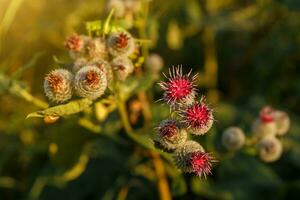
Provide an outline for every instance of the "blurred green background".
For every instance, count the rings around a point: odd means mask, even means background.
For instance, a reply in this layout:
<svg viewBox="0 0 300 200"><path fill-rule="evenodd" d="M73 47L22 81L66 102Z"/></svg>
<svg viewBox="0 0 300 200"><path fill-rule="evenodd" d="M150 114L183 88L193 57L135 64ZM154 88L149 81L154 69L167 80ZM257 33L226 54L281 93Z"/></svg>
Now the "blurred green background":
<svg viewBox="0 0 300 200"><path fill-rule="evenodd" d="M209 134L199 140L209 151L218 152L220 162L214 167L213 174L207 180L179 172L171 163L155 156L149 151L135 144L124 133L117 112L111 112L105 120L96 113L89 124L79 119L85 114L78 114L61 120L54 124L45 124L41 119L25 120L27 114L39 109L32 101L32 96L46 101L43 92L43 79L46 72L57 67L53 57L68 61L69 57L63 46L64 38L74 32L84 33L84 22L107 17L106 0L0 0L0 148L0 199L70 199L74 200L91 199L158 199L162 197L161 184L166 184L163 180L167 178L166 194L170 193L173 199L299 199L300 195L300 40L300 2L296 0L180 0L141 0L142 4L149 4L149 13L138 14L133 20L134 25L144 20L145 24L143 34L133 27L132 34L144 39L151 39L150 51L160 54L165 63L163 71L173 65L182 64L186 72L190 68L199 73L200 92L208 96L209 101L216 111L216 124ZM225 128L232 125L239 125L250 136L250 127L260 108L267 104L288 112L292 121L292 127L287 136L282 140L285 150L280 160L270 164L264 163L249 151L245 150L234 154L226 153L220 143L220 135ZM149 98L153 121L146 122L134 108L137 98L133 96L128 103L129 112L139 120L133 125L139 134L143 134L150 140L153 126L168 115L168 109L154 101L162 96L159 89L156 85L147 90L152 94ZM17 81L27 93L22 96L9 86L8 79L23 67L27 68ZM96 133L101 124L102 133Z"/></svg>

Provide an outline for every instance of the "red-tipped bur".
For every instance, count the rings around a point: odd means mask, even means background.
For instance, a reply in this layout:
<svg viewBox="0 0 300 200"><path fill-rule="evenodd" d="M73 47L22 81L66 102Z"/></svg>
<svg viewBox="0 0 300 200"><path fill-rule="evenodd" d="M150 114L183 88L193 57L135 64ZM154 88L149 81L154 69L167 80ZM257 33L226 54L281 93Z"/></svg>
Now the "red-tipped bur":
<svg viewBox="0 0 300 200"><path fill-rule="evenodd" d="M157 129L157 140L163 148L164 149L170 150L174 150L180 145L184 143L187 139L187 133L185 129L183 129L179 122L173 119L167 119L163 121L162 121Z"/></svg>
<svg viewBox="0 0 300 200"><path fill-rule="evenodd" d="M200 177L204 176L206 178L207 175L211 174L212 166L212 162L217 162L211 154L199 151L197 152L195 152L190 155L190 159L191 167L193 171L196 175Z"/></svg>
<svg viewBox="0 0 300 200"><path fill-rule="evenodd" d="M275 121L274 120L274 109L269 106L266 106L262 108L260 112L260 119L263 123L267 123Z"/></svg>
<svg viewBox="0 0 300 200"><path fill-rule="evenodd" d="M204 176L206 178L207 175L211 173L212 165L213 162L217 162L217 161L210 153L206 153L203 148L200 144L194 141L187 141L187 142L179 147L175 152L174 158L176 166L182 170L184 172L190 173L194 173L200 177Z"/></svg>
<svg viewBox="0 0 300 200"><path fill-rule="evenodd" d="M185 110L181 111L181 115L183 116L184 121L190 129L194 135L202 135L208 132L212 126L214 121L214 117L213 116L212 111L206 104L202 102L203 103L195 103L191 105L187 108Z"/></svg>
<svg viewBox="0 0 300 200"><path fill-rule="evenodd" d="M172 72L169 68L169 77L168 77L164 74L168 81L159 83L160 87L164 90L164 94L163 99L165 101L170 105L175 108L179 105L184 107L193 103L196 95L196 89L194 85L194 82L196 78L196 76L190 78L191 70L188 74L184 75L182 73L182 66L172 67Z"/></svg>
<svg viewBox="0 0 300 200"><path fill-rule="evenodd" d="M257 138L261 138L266 136L269 135L275 135L277 131L276 124L274 118L274 111L271 107L267 106L266 106L261 109L261 110L258 118L253 122L252 127L252 131Z"/></svg>

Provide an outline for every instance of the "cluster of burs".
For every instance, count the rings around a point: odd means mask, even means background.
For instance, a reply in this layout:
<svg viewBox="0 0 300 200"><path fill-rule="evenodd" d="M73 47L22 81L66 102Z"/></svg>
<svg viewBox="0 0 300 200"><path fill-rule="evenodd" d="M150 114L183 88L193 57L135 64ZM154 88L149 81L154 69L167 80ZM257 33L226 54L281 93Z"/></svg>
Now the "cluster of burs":
<svg viewBox="0 0 300 200"><path fill-rule="evenodd" d="M188 139L188 133L196 135L203 135L207 133L213 125L214 119L212 109L206 104L204 96L197 102L197 90L194 83L196 76L191 77L191 72L187 74L183 74L181 66L170 68L169 71L169 77L164 74L167 79L166 81L159 84L164 92L163 98L161 100L171 107L170 117L162 121L157 128L156 135L154 142L156 147L168 153L172 153L173 155L176 166L184 172L192 173L192 172L199 176L206 176L211 173L212 163L216 161L211 153L206 153L205 150L198 142Z"/></svg>
<svg viewBox="0 0 300 200"><path fill-rule="evenodd" d="M245 135L242 129L238 127L230 127L225 130L222 135L222 143L225 148L230 151L235 151L239 150L244 146L255 146L256 152L261 160L265 162L273 162L278 160L281 156L283 150L282 143L279 138L284 135L289 131L290 125L290 121L289 117L287 113L283 111L274 109L268 106L261 108L259 116L252 124L252 136L247 144Z"/></svg>
<svg viewBox="0 0 300 200"><path fill-rule="evenodd" d="M79 97L86 98L93 100L102 96L106 90L108 88L112 87L113 80L124 81L134 70L134 66L129 56L135 52L137 46L131 34L125 31L117 31L100 37L91 37L84 35L73 34L66 39L64 45L68 50L72 59L73 59L72 70L70 71L66 69L56 69L47 74L44 81L44 91L49 100L54 103L62 103L71 99L74 93Z"/></svg>

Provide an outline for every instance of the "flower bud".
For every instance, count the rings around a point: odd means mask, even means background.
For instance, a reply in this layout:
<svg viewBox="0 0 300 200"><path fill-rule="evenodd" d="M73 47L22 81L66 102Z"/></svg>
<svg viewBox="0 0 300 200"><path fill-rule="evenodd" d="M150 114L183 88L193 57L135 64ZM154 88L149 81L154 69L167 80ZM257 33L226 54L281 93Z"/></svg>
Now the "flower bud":
<svg viewBox="0 0 300 200"><path fill-rule="evenodd" d="M170 150L174 150L180 145L184 143L187 139L187 134L186 130L182 129L182 127L179 122L173 119L167 119L163 121L162 121L157 129L157 140L161 145L164 149Z"/></svg>
<svg viewBox="0 0 300 200"><path fill-rule="evenodd" d="M175 151L174 159L176 166L180 169L185 172L192 172L193 170L190 163L190 155L195 152L204 152L204 148L198 143L194 141L190 140L187 141Z"/></svg>
<svg viewBox="0 0 300 200"><path fill-rule="evenodd" d="M122 57L118 57L114 58L111 62L111 66L114 72L116 79L123 81L133 72L134 68L132 61L128 58L123 56Z"/></svg>
<svg viewBox="0 0 300 200"><path fill-rule="evenodd" d="M91 99L93 100L103 95L107 87L107 79L105 73L98 68L94 66L86 66L82 68L76 73L75 78L74 84L75 86L75 90L78 96Z"/></svg>
<svg viewBox="0 0 300 200"><path fill-rule="evenodd" d="M73 75L68 70L62 69L56 69L47 74L44 81L44 91L49 100L56 103L61 103L67 101L71 98L73 93L72 88L73 90L72 85Z"/></svg>
<svg viewBox="0 0 300 200"><path fill-rule="evenodd" d="M64 43L64 46L69 50L75 52L79 52L83 49L84 45L84 40L85 36L80 36L75 33L76 34L70 35L72 36L67 37Z"/></svg>
<svg viewBox="0 0 300 200"><path fill-rule="evenodd" d="M190 130L191 130L193 134L198 135L202 135L208 132L212 126L214 121L214 117L213 116L212 111L203 101L200 103L195 103L191 105L187 108L181 111L180 112L183 117L183 120Z"/></svg>
<svg viewBox="0 0 300 200"><path fill-rule="evenodd" d="M229 127L223 132L222 137L222 143L224 147L228 150L237 150L241 148L244 145L245 141L245 137L244 133L242 129L238 127Z"/></svg>
<svg viewBox="0 0 300 200"><path fill-rule="evenodd" d="M87 58L91 60L94 59L104 59L108 57L107 49L106 46L106 42L104 39L100 38L90 38L86 41L85 48L85 53Z"/></svg>
<svg viewBox="0 0 300 200"><path fill-rule="evenodd" d="M83 56L85 51L85 45L87 41L89 38L86 36L74 34L68 37L67 37L64 43L64 45L69 51L71 58L75 59Z"/></svg>
<svg viewBox="0 0 300 200"><path fill-rule="evenodd" d="M254 122L252 126L252 131L257 138L261 138L266 136L269 135L275 135L277 131L276 124L274 121L264 122L259 118L257 118Z"/></svg>
<svg viewBox="0 0 300 200"><path fill-rule="evenodd" d="M99 58L100 59L95 59L88 63L91 65L95 66L105 73L107 78L108 84L110 84L113 80L113 74L112 65L111 67L110 63L103 59Z"/></svg>
<svg viewBox="0 0 300 200"><path fill-rule="evenodd" d="M173 67L171 71L171 69L169 69L169 77L165 76L168 80L164 82L159 83L160 87L164 90L164 95L163 100L169 104L174 109L178 109L178 107L186 107L192 104L194 101L196 94L196 89L194 85L194 82L196 78L196 76L195 76L191 78L190 77L191 72L186 75L182 75L182 67L180 66L176 66L178 67Z"/></svg>
<svg viewBox="0 0 300 200"><path fill-rule="evenodd" d="M151 54L146 58L145 63L146 68L150 70L149 71L156 73L160 71L162 68L164 64L164 62L161 56L157 54L151 53L153 54Z"/></svg>
<svg viewBox="0 0 300 200"><path fill-rule="evenodd" d="M184 172L192 173L190 172L192 172L201 177L202 175L206 177L207 175L211 173L212 163L212 162L216 162L215 158L210 154L205 152L202 146L198 143L194 141L187 141L186 143L178 147L178 148L175 152L174 158L176 166L182 170Z"/></svg>
<svg viewBox="0 0 300 200"><path fill-rule="evenodd" d="M258 154L261 160L262 160L265 162L273 162L279 159L282 153L282 145L280 141L274 136L267 136L263 138L262 139L258 144L257 147Z"/></svg>
<svg viewBox="0 0 300 200"><path fill-rule="evenodd" d="M110 54L115 57L120 56L128 56L132 54L134 52L135 48L135 43L133 37L128 32L122 31L123 32L118 32L112 33L110 34L107 40L107 47Z"/></svg>
<svg viewBox="0 0 300 200"><path fill-rule="evenodd" d="M164 62L160 55L156 54L153 53L148 56L145 61L145 66L148 72L151 73L152 77L156 79L160 78L159 77L159 73L161 70L164 64Z"/></svg>
<svg viewBox="0 0 300 200"><path fill-rule="evenodd" d="M287 113L282 111L275 111L274 114L274 118L276 125L277 131L277 135L283 135L287 133L290 127L290 119Z"/></svg>

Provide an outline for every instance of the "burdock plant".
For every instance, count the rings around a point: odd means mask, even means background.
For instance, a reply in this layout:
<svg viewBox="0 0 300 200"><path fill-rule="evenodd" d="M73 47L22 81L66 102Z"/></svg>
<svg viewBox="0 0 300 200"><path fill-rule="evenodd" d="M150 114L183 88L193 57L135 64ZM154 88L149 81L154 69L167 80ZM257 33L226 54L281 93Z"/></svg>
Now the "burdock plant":
<svg viewBox="0 0 300 200"><path fill-rule="evenodd" d="M206 176L211 173L212 163L217 161L211 153L206 153L203 147L197 142L190 140L186 140L186 134L189 133L197 135L204 135L209 131L213 124L214 118L212 109L208 107L203 96L199 101L196 99L197 95L197 91L195 83L194 83L197 76L191 76L191 71L185 75L183 72L182 66L173 67L169 71L169 77L164 74L167 80L164 82L159 83L163 91L163 96L162 100L170 107L171 114L174 118L170 121L169 119L162 121L158 128L157 135L158 140L155 141L156 145L158 143L162 144L155 146L160 147L164 151L169 150L173 150L174 154L173 156L175 161L176 166L184 172L194 172L198 177Z"/></svg>

